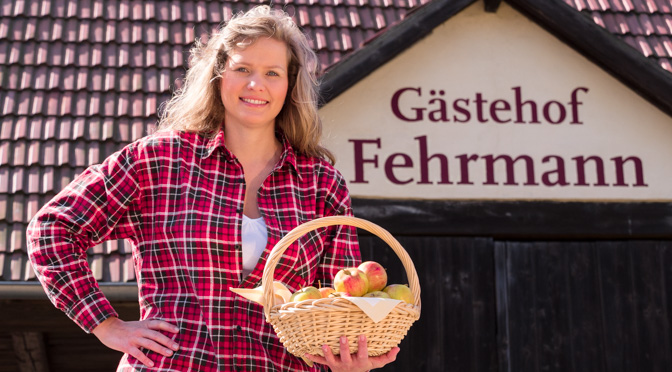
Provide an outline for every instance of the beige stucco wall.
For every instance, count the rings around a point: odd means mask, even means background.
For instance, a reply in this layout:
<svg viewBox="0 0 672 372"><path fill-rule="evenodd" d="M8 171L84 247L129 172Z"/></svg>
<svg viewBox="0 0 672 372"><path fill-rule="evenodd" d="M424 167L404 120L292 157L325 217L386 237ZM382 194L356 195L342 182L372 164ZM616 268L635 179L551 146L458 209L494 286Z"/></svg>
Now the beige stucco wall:
<svg viewBox="0 0 672 372"><path fill-rule="evenodd" d="M672 200L672 119L587 59L503 2L496 13L485 13L481 2L477 2L436 28L432 34L417 43L320 109L325 125L326 145L337 155L337 167L345 176L353 196L368 197L438 199L539 199L562 200ZM494 162L489 182L486 155L529 156L533 161L535 184L526 186L526 169L522 160L515 163L515 185L506 184L506 171L502 160ZM421 183L420 141L416 137L425 137L429 155L441 153L447 158L450 183L441 184L440 161L435 159L427 163L429 183ZM515 104L514 87L519 87L522 99L537 102L540 123L515 123ZM580 186L576 157L600 157L604 165L604 185L597 187L597 171L592 162L587 162L584 171L586 185ZM403 115L412 118L416 108L425 107L424 120L412 122L402 120L392 112L392 98L398 90L406 87L418 89L401 94L398 106ZM636 157L641 160L643 181L636 184L634 161L627 162L623 169L623 182L628 186L618 186L616 158ZM396 166L385 172L385 161L394 153L405 153L412 163L408 167ZM469 100L470 119L462 124L454 121L456 115L463 120L467 117L453 109L453 102L460 98ZM543 119L543 105L550 101L558 101L549 106L552 121L559 118L559 102L566 109L566 120L555 125ZM359 139L362 159L378 158L378 164L363 163L358 181L355 174L355 145ZM447 104L447 122L427 120L427 113L439 109L438 97ZM501 120L512 119L507 123L495 123L490 114L489 107L497 99L508 101L512 109L505 110L503 101L497 114ZM475 99L477 92L481 94L486 122L478 122ZM576 112L582 124L570 124L572 116L571 93L580 87L588 89L575 91ZM558 159L562 159L566 185L558 186ZM458 155L475 156L465 168ZM531 120L529 104L523 109L524 121ZM397 155L392 164L403 164L403 156ZM380 149L373 143L365 143L360 140L379 140ZM467 170L471 184L462 181ZM390 177L395 179L407 183L395 184ZM556 157L543 162L549 154ZM457 104L466 107L466 100ZM546 173L546 185L541 177Z"/></svg>

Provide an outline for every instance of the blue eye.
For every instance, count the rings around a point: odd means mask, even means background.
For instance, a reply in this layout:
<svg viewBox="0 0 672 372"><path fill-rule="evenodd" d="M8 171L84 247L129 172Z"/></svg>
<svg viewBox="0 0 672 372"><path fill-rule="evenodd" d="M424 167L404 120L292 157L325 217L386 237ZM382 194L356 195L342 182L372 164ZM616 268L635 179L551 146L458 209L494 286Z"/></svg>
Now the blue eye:
<svg viewBox="0 0 672 372"><path fill-rule="evenodd" d="M279 74L273 71L271 71L267 74L269 75L274 76L279 76Z"/></svg>
<svg viewBox="0 0 672 372"><path fill-rule="evenodd" d="M243 67L238 67L240 68L235 69L235 71L240 72L248 72L247 68Z"/></svg>

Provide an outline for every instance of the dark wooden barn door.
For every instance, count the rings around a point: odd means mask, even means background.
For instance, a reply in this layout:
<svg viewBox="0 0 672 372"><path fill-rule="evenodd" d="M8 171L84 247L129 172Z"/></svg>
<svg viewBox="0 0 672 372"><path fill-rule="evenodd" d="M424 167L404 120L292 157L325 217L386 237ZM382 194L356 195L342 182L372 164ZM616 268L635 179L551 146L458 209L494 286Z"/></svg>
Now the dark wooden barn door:
<svg viewBox="0 0 672 372"><path fill-rule="evenodd" d="M422 315L402 342L397 361L382 371L503 372L579 371L594 372L672 371L672 336L670 325L672 314L672 242L631 240L603 241L508 241L485 238L414 236L397 237L413 260L419 276L422 292ZM364 259L374 259L386 266L392 282L405 282L404 270L395 254L378 238L363 235L360 239Z"/></svg>
<svg viewBox="0 0 672 372"><path fill-rule="evenodd" d="M569 242L495 242L497 280L499 352L500 372L549 371L565 372L578 371L595 372L668 371L672 370L670 321L672 317L672 241L619 241Z"/></svg>
<svg viewBox="0 0 672 372"><path fill-rule="evenodd" d="M380 371L420 371L492 372L497 371L496 309L495 293L493 241L487 238L464 238L404 236L397 238L413 260L418 273L422 294L422 312L420 320L413 325L407 337L402 341L397 361ZM387 268L390 282L407 283L401 263L392 250L376 237L360 236L360 242L363 258L376 260Z"/></svg>

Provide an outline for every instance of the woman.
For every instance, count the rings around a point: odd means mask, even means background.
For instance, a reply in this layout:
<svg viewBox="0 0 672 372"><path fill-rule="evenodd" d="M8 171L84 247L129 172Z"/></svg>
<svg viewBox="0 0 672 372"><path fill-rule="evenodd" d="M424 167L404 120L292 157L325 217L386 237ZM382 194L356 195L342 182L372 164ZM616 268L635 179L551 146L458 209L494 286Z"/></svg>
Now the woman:
<svg viewBox="0 0 672 372"><path fill-rule="evenodd" d="M285 13L262 6L235 17L204 45L196 44L182 90L166 106L158 132L132 143L103 162L86 170L34 217L28 229L30 258L52 302L88 332L94 333L107 347L124 352L118 371L156 369L164 371L298 371L317 370L286 351L263 316L263 308L229 292L229 287L254 287L259 285L268 252L280 238L299 224L322 216L352 214L348 192L342 177L332 166L333 156L319 145L321 124L317 114L315 70L318 62L302 33ZM340 268L357 265L360 256L353 227L330 227L307 235L287 250L275 271L275 278L294 290L320 281L327 284ZM141 310L141 321L121 321L94 281L83 252L104 240L124 238L132 241ZM398 347L380 357L368 358L365 339L360 337L358 354L349 355L347 343L342 345L340 358L325 348L325 357L307 356L311 360L328 366L335 371L362 371L383 366L396 358Z"/></svg>

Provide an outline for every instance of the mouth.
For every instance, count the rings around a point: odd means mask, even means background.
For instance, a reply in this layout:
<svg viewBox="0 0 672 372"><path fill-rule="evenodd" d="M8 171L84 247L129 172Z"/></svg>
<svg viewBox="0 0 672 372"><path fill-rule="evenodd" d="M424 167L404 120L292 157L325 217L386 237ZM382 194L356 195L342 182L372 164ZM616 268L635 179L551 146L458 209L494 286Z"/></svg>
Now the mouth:
<svg viewBox="0 0 672 372"><path fill-rule="evenodd" d="M254 105L264 105L270 102L268 101L256 99L246 98L240 97L240 100L246 103Z"/></svg>

